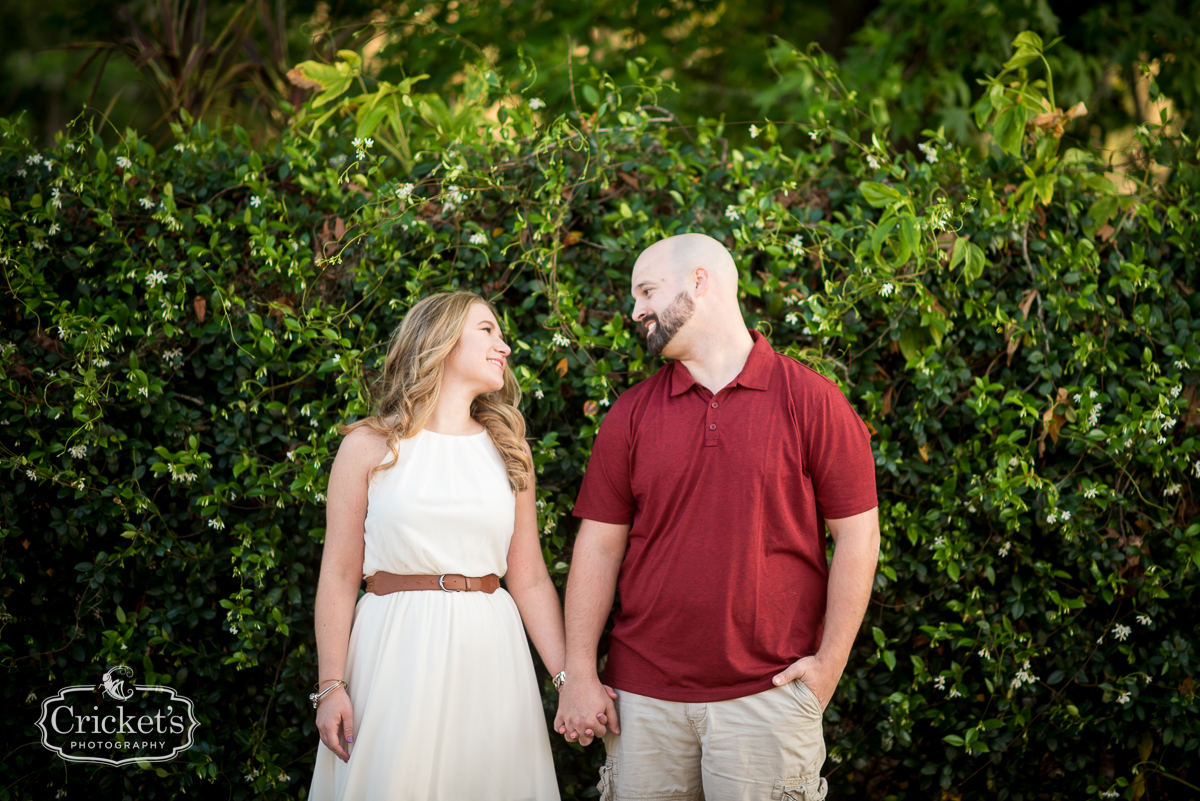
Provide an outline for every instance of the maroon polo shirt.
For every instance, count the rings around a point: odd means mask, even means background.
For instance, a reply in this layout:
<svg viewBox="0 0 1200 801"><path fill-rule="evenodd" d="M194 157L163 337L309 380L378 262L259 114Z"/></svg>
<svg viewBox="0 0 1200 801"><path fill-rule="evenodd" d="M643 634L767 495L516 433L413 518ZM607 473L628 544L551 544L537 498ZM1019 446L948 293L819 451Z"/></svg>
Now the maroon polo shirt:
<svg viewBox="0 0 1200 801"><path fill-rule="evenodd" d="M601 522L632 525L618 579L619 601L603 680L616 688L668 701L707 702L742 697L771 688L773 676L800 658L818 652L825 613L828 575L824 521L864 513L877 505L873 459L867 429L836 384L789 357L775 352L760 332L750 330L755 344L739 376L714 396L677 361L624 392L613 405L598 432L573 515Z"/></svg>

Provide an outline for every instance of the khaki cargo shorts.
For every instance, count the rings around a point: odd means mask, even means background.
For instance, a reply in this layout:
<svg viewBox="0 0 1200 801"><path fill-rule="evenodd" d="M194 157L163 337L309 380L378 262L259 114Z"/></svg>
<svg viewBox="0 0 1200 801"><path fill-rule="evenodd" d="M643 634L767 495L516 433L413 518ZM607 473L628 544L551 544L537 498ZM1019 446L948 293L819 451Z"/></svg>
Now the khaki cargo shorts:
<svg viewBox="0 0 1200 801"><path fill-rule="evenodd" d="M664 701L619 690L616 704L621 735L605 735L606 759L598 786L601 801L820 801L826 797L826 781L819 775L826 756L820 703L812 691L798 679L754 695L719 702L693 703Z"/></svg>

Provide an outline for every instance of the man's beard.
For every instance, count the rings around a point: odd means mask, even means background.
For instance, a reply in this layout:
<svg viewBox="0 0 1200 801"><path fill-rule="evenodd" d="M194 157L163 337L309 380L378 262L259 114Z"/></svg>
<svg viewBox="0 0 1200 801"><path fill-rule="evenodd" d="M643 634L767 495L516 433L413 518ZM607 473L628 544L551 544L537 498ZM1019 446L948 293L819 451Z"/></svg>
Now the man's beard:
<svg viewBox="0 0 1200 801"><path fill-rule="evenodd" d="M650 355L657 357L694 313L694 303L686 291L681 291L662 313L661 318L653 313L648 313L641 321L643 327L650 322L656 322L655 330L647 336L647 347Z"/></svg>

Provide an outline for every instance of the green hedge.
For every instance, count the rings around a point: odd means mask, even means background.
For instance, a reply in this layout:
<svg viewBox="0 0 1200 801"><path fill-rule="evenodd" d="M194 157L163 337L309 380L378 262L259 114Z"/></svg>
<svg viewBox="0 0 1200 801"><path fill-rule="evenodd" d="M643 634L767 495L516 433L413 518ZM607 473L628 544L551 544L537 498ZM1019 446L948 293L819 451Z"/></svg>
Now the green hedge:
<svg viewBox="0 0 1200 801"><path fill-rule="evenodd" d="M761 147L730 149L717 122L673 133L649 100L599 79L575 88L580 108L553 120L517 99L492 123L483 112L499 93L482 89L469 124L441 137L431 120L407 173L349 122L306 127L255 151L242 130L177 129L179 147L159 152L132 132L106 151L89 125L77 122L50 152L33 151L15 120L0 120L0 258L4 271L0 467L3 471L3 732L0 798L77 797L85 786L112 798L305 797L317 738L306 694L316 677L312 614L324 521L324 490L341 423L363 416L388 336L415 299L448 286L474 289L499 300L522 386L539 475L539 520L551 575L564 582L575 525L569 515L595 431L611 399L658 368L627 325L629 268L642 248L673 232L703 231L727 242L739 265L745 317L781 349L836 378L873 431L883 534L880 569L862 635L827 715L828 773L836 797L1031 799L1188 794L1200 728L1195 686L1200 547L1196 389L1200 305L1195 249L1200 181L1194 146L1153 125L1137 131L1143 163L1126 174L1137 190L1121 195L1090 152L1060 146L1041 94L1016 63L975 111L992 144L964 151L930 130L920 152L894 153L879 143L867 100L821 88L819 124L802 150L776 147L776 125L753 131ZM38 700L68 684L91 682L115 661L194 698L201 723L194 748L152 770L65 765L37 743ZM601 752L554 740L563 797L590 797ZM1171 171L1156 183L1152 159Z"/></svg>

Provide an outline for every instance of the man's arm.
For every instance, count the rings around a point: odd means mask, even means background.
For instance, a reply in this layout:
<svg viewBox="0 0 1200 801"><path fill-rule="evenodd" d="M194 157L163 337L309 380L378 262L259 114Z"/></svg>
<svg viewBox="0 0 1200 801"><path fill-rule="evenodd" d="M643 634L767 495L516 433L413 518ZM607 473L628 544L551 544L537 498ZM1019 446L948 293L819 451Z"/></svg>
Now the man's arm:
<svg viewBox="0 0 1200 801"><path fill-rule="evenodd" d="M781 685L800 677L817 697L823 709L827 706L845 667L854 641L865 613L873 584L880 544L878 506L864 513L826 522L835 545L828 581L826 615L821 644L817 654L802 658L774 678L775 685Z"/></svg>
<svg viewBox="0 0 1200 801"><path fill-rule="evenodd" d="M567 681L560 694L558 711L554 724L554 729L569 740L588 745L594 737L603 737L607 727L619 734L619 728L615 707L609 694L600 682L597 672L597 649L600 636L612 607L619 570L625 553L630 525L612 524L584 519L574 546L565 599L566 665Z"/></svg>

